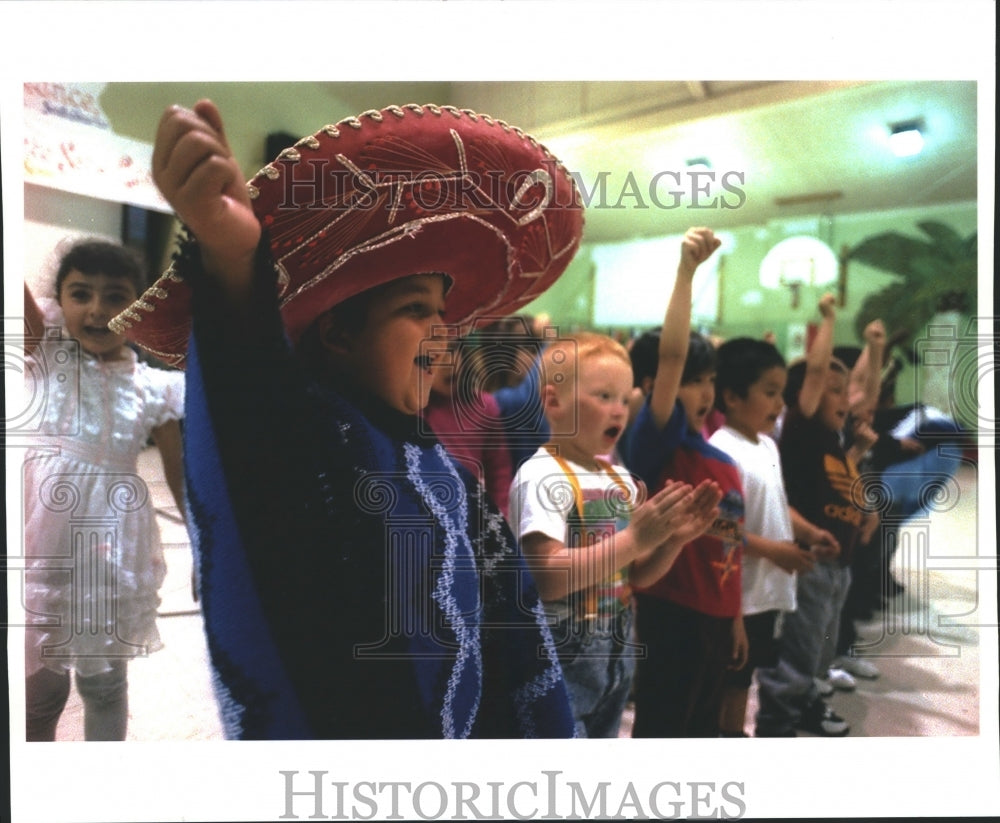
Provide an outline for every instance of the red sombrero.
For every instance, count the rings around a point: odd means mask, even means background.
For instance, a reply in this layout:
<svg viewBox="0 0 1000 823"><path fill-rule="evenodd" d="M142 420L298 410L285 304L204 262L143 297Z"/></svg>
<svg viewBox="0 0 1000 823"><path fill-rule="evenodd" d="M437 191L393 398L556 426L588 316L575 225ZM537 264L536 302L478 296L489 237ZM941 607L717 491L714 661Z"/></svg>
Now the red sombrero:
<svg viewBox="0 0 1000 823"><path fill-rule="evenodd" d="M444 272L453 281L447 298L448 322L463 325L477 318L509 315L545 291L563 272L580 245L584 211L574 181L558 160L533 138L497 119L447 106L409 105L368 112L326 127L285 150L247 184L254 210L269 239L283 321L293 343L320 314L351 296L405 275L430 272ZM183 365L190 327L190 291L176 263L136 303L112 321L112 328L172 365Z"/></svg>

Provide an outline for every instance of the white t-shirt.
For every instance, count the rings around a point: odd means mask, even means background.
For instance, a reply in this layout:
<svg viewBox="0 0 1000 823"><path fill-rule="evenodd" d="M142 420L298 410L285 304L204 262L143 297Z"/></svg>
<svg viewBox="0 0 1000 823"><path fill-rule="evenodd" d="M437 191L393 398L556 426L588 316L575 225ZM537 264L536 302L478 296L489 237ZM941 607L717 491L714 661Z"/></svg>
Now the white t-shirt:
<svg viewBox="0 0 1000 823"><path fill-rule="evenodd" d="M745 505L744 518L744 529L746 533L774 540L791 541L794 537L777 444L768 435L759 435L756 444L730 426L723 426L710 436L709 443L730 455L736 463L743 485ZM745 616L770 610L793 611L796 607L796 575L785 571L768 559L751 555L745 551L743 557L742 580L742 607Z"/></svg>
<svg viewBox="0 0 1000 823"><path fill-rule="evenodd" d="M575 507L575 494L570 480L561 465L542 447L520 466L511 484L509 518L511 528L519 540L528 534L537 532L561 542L570 549L578 548L589 540L609 541L628 524L637 494L637 488L628 470L620 466L612 466L613 474L592 471L570 461L566 461L579 486L584 506L584 526L571 528L568 520ZM608 615L620 610L628 596L625 576L620 569L610 568L601 571L602 583L597 587L598 609L601 614ZM569 598L546 602L547 608L561 618L569 612Z"/></svg>

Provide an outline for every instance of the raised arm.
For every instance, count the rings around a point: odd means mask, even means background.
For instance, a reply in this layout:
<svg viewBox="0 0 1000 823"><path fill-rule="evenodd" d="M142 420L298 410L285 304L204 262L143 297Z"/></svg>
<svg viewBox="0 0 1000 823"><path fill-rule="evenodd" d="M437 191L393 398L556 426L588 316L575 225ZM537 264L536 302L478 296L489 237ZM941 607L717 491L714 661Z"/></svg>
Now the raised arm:
<svg viewBox="0 0 1000 823"><path fill-rule="evenodd" d="M863 419L859 419L854 422L852 433L853 441L846 453L848 458L856 464L860 463L864 456L874 445L879 439L879 435L875 432L870 423Z"/></svg>
<svg viewBox="0 0 1000 823"><path fill-rule="evenodd" d="M674 285L665 315L660 338L657 373L650 400L650 409L657 428L665 426L672 414L687 354L690 329L690 320L692 301L692 282L698 266L710 257L722 243L709 228L693 228L688 230L682 242L681 256Z"/></svg>
<svg viewBox="0 0 1000 823"><path fill-rule="evenodd" d="M234 305L240 305L249 295L253 272L253 260L261 235L260 226L253 212L242 172L233 155L225 135L220 114L212 102L203 99L191 110L176 106L169 108L161 118L155 141L152 162L154 181L180 218L198 240L202 261L207 274L216 278Z"/></svg>
<svg viewBox="0 0 1000 823"><path fill-rule="evenodd" d="M881 382L881 373L886 345L886 333L882 320L873 320L864 330L865 345L850 375L849 384L849 399L851 411L856 412L860 409L869 409L874 410L877 404Z"/></svg>
<svg viewBox="0 0 1000 823"><path fill-rule="evenodd" d="M825 294L821 299L818 306L822 319L816 335L806 357L806 370L803 384L799 394L798 405L801 412L805 417L810 418L816 413L824 390L833 350L833 334L835 318L835 295Z"/></svg>

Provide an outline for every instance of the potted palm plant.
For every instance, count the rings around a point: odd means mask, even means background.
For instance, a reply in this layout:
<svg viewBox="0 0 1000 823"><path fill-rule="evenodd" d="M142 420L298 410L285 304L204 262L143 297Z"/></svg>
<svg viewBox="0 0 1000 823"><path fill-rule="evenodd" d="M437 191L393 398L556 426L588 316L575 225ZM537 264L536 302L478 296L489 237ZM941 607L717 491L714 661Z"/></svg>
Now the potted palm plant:
<svg viewBox="0 0 1000 823"><path fill-rule="evenodd" d="M901 344L909 344L934 316L941 312L967 313L975 307L977 288L977 233L963 237L950 226L940 222L927 221L916 224L926 237L914 237L895 231L885 232L865 239L849 250L847 258L895 275L898 279L883 289L866 297L856 315L855 323L859 338L870 321L880 317L888 329L901 335Z"/></svg>
<svg viewBox="0 0 1000 823"><path fill-rule="evenodd" d="M970 325L970 315L976 307L977 287L977 233L964 237L945 223L925 221L916 224L923 237L889 231L866 238L848 251L847 258L895 275L897 279L881 290L868 295L863 301L855 317L855 326L859 339L870 320L881 318L894 342L919 371L918 400L947 411L967 426L974 426L977 413L975 331ZM932 341L934 357L926 356L928 339ZM973 338L971 356L969 350L970 329Z"/></svg>

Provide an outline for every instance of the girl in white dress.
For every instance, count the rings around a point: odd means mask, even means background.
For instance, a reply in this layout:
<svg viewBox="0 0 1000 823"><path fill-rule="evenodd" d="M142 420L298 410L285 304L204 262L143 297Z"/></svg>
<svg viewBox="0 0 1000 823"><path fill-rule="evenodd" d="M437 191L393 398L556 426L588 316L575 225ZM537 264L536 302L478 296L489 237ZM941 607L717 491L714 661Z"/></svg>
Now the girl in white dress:
<svg viewBox="0 0 1000 823"><path fill-rule="evenodd" d="M101 241L85 241L72 247L61 260L54 289L65 327L47 329L41 338L27 336L26 388L34 435L24 460L26 656L26 740L52 740L69 695L71 670L83 701L86 740L125 740L127 721L127 661L162 647L155 621L165 566L153 505L147 487L137 473L137 458L152 436L161 453L167 482L180 510L184 512L180 420L183 414L184 374L148 367L106 324L142 292L143 270L136 257L123 247ZM42 317L26 287L26 318Z"/></svg>

